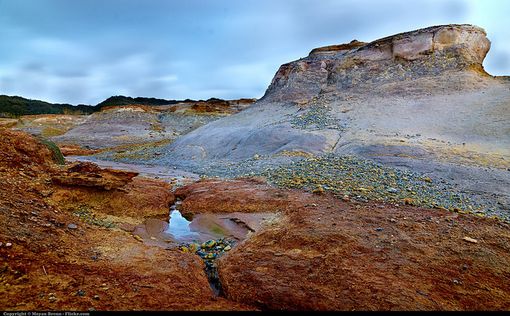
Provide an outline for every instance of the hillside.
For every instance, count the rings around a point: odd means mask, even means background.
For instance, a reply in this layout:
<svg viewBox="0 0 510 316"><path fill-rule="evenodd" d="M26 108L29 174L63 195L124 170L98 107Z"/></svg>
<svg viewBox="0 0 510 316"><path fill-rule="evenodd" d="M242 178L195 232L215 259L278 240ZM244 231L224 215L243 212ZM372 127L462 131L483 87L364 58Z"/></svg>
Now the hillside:
<svg viewBox="0 0 510 316"><path fill-rule="evenodd" d="M344 181L340 183L330 175L344 172L335 168L336 157L349 155L420 174L438 183L447 182L455 186L459 192L468 192L473 203L449 202L435 195L409 196L416 204L432 206L438 204L450 208L471 209L508 218L510 202L510 123L510 84L506 78L493 77L484 71L482 63L491 45L484 30L472 25L443 25L399 34L368 43L355 42L312 50L308 57L282 65L262 98L249 108L237 114L214 121L195 130L157 151L162 153L147 163L175 166L211 175L225 176L266 174L277 183L284 183L284 179L273 175L279 165L285 177L303 173L305 179L295 182L287 178L286 184L312 189L320 185L334 192L351 192L358 185L370 191L356 192L362 196L372 196L376 190L394 190L392 186L376 189L373 183L386 180L364 179L352 188ZM325 165L319 166L314 155ZM398 191L406 191L403 185ZM463 201L465 197L454 198Z"/></svg>
<svg viewBox="0 0 510 316"><path fill-rule="evenodd" d="M226 100L215 98L211 98L207 100L169 100L154 98L142 97L114 96L110 97L96 105L78 105L51 103L45 101L28 99L17 96L0 95L0 117L19 117L25 115L52 114L89 114L100 111L105 107L136 105L155 106L176 105L176 104L189 103L198 104L195 106L200 106L200 104L219 104L222 106L233 104L237 104L238 100ZM239 103L253 103L253 99L240 99Z"/></svg>
<svg viewBox="0 0 510 316"><path fill-rule="evenodd" d="M36 100L32 100L17 96L0 95L0 117L18 117L24 115L47 114L90 114L97 110L94 106L84 105L80 105L74 106L70 104L59 104Z"/></svg>

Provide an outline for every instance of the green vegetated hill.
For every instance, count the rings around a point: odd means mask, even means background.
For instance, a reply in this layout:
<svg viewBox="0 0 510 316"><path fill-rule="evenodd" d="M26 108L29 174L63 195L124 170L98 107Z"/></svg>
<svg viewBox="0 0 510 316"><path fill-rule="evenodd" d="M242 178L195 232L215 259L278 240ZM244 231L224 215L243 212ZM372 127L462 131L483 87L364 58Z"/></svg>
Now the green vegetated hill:
<svg viewBox="0 0 510 316"><path fill-rule="evenodd" d="M101 108L109 106L119 106L135 104L148 105L156 106L161 105L175 104L184 101L158 99L154 98L138 97L135 98L123 96L112 96L96 105L77 105L52 103L39 100L32 100L17 96L0 95L0 117L18 117L22 115L43 114L89 114L101 110Z"/></svg>
<svg viewBox="0 0 510 316"><path fill-rule="evenodd" d="M0 117L18 117L22 115L43 114L90 114L94 112L99 111L103 108L111 106L142 105L152 106L171 105L183 102L213 102L226 101L218 98L211 98L205 101L200 100L198 101L189 99L183 100L170 100L147 97L112 96L94 106L92 105L78 105L50 103L44 101L27 99L19 96L14 96L0 95Z"/></svg>
<svg viewBox="0 0 510 316"><path fill-rule="evenodd" d="M137 97L135 98L123 96L113 96L97 104L98 109L109 106L120 106L136 104L143 105L149 105L153 106L175 104L184 101L176 100L169 100L153 98L143 97Z"/></svg>
<svg viewBox="0 0 510 316"><path fill-rule="evenodd" d="M22 115L39 114L89 114L95 111L97 107L88 105L80 105L74 106L70 104L59 104L36 100L32 100L17 96L0 95L0 117L17 117Z"/></svg>

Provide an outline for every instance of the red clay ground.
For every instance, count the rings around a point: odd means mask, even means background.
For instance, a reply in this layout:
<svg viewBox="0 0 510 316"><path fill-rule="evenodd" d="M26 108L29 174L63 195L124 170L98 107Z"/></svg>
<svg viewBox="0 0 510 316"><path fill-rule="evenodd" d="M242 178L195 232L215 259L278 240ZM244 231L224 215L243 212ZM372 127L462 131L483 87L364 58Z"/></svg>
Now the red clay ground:
<svg viewBox="0 0 510 316"><path fill-rule="evenodd" d="M165 215L174 198L167 184L137 177L122 186L106 186L105 182L125 179L117 172L91 170L87 176L74 176L69 166L59 167L52 162L51 152L33 138L24 133L0 130L0 289L0 310L233 310L246 309L325 310L509 310L510 303L510 226L497 221L444 211L383 204L345 202L328 195L315 195L296 190L284 190L268 187L259 180L201 181L176 191L176 196L184 199L183 206L189 213L212 212L274 212L276 216L264 224L262 228L219 260L219 274L226 297L215 297L209 286L202 261L195 255L145 245L117 226L141 223L145 218ZM79 182L57 185L51 178L66 174Z"/></svg>
<svg viewBox="0 0 510 316"><path fill-rule="evenodd" d="M302 192L262 188L260 184L236 181L203 181L189 186L186 190L193 193L182 202L190 209L201 209L238 211L271 208L277 195L285 197L288 206L280 209L280 220L271 223L219 260L219 275L227 298L240 302L252 304L262 309L307 310L508 310L510 306L510 225L493 220L446 211L375 203L348 203L327 195L320 196ZM232 208L232 199L249 202L245 208L241 205ZM477 243L466 241L466 237L474 239Z"/></svg>
<svg viewBox="0 0 510 316"><path fill-rule="evenodd" d="M51 153L33 138L24 133L0 130L0 243L0 310L225 310L250 309L247 306L215 297L210 288L204 269L204 264L198 256L145 245L134 238L129 233L119 229L102 227L104 214L115 214L118 221L128 221L142 222L144 217L154 215L146 211L145 206L149 206L154 213L168 212L168 204L174 201L167 184L151 180L137 179L118 189L105 190L100 187L63 187L52 183L51 175L64 173L51 160ZM89 212L81 218L72 212L84 208Z"/></svg>

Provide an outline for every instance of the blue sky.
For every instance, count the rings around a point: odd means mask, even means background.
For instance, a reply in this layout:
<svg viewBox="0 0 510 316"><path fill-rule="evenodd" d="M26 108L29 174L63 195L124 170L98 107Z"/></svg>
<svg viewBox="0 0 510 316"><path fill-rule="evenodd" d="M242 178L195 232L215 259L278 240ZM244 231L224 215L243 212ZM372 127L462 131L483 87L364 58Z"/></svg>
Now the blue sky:
<svg viewBox="0 0 510 316"><path fill-rule="evenodd" d="M493 45L484 65L488 72L495 75L510 75L510 0L389 0L385 1L323 0L190 0L182 1L156 0L0 0L0 94L17 95L56 102L95 104L112 95L144 96L171 99L186 99L261 97L281 64L306 56L312 48L355 40L369 41L397 33L439 24L460 23L476 24L486 30Z"/></svg>

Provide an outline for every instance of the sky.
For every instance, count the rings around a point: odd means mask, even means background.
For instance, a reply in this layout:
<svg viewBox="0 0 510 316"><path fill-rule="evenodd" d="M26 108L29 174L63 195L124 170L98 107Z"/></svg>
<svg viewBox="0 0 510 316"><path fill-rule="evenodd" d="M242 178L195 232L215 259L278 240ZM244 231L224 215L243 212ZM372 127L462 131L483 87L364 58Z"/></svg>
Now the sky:
<svg viewBox="0 0 510 316"><path fill-rule="evenodd" d="M0 0L0 94L14 95L60 103L83 104L96 104L113 95L142 96L169 99L191 99L261 97L281 64L304 57L315 47L344 43L356 39L367 42L398 33L434 25L457 23L468 23L484 27L493 45L484 63L485 69L493 75L510 75L510 0L246 0Z"/></svg>

